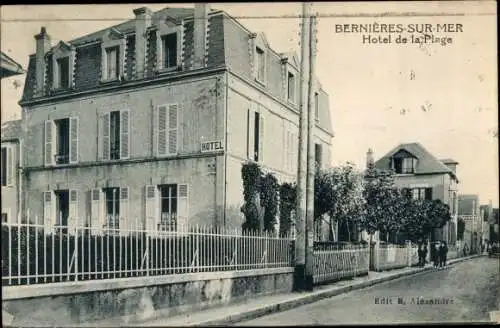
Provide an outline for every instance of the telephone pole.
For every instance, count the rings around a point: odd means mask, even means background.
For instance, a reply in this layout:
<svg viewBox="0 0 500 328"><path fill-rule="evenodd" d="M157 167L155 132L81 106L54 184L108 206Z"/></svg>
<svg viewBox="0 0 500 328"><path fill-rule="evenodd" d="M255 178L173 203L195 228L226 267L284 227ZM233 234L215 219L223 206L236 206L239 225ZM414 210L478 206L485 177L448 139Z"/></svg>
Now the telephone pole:
<svg viewBox="0 0 500 328"><path fill-rule="evenodd" d="M303 2L302 7L301 30L301 41L300 45L301 49L300 86L300 107L299 130L298 167L297 175L295 221L296 230L295 247L295 259L294 290L303 290L305 279L305 268L306 224L306 194L307 178L306 174L307 168L307 121L308 71L308 65L310 29L309 3Z"/></svg>
<svg viewBox="0 0 500 328"><path fill-rule="evenodd" d="M305 275L305 289L309 291L313 291L313 280L314 268L313 264L314 220L314 206L315 152L314 134L315 122L314 104L315 82L315 68L316 46L316 18L314 14L310 19L309 58L309 74L308 97L307 140L308 144L307 151L307 187L306 191L307 197L306 222L307 242L306 246L305 263L306 270Z"/></svg>

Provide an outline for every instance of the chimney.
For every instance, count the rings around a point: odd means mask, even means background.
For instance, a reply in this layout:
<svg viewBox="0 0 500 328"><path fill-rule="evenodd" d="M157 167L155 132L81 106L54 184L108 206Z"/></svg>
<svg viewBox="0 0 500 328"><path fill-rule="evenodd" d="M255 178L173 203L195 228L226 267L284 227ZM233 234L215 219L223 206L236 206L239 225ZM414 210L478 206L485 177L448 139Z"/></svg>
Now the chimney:
<svg viewBox="0 0 500 328"><path fill-rule="evenodd" d="M41 33L34 36L36 43L36 64L35 68L36 72L35 77L36 75L36 96L41 96L44 94L45 78L46 67L45 58L45 54L49 51L51 46L50 37L47 33L45 27L41 27Z"/></svg>
<svg viewBox="0 0 500 328"><path fill-rule="evenodd" d="M374 162L373 151L370 147L367 152L366 163L366 168L369 169L373 168L374 166Z"/></svg>
<svg viewBox="0 0 500 328"><path fill-rule="evenodd" d="M207 43L208 21L209 5L205 3L196 3L194 13L194 35L193 39L194 45L194 56L193 68L196 69L205 67L205 59L207 48Z"/></svg>
<svg viewBox="0 0 500 328"><path fill-rule="evenodd" d="M146 65L147 32L147 30L151 25L151 21L152 13L150 9L145 7L134 9L133 11L136 17L135 22L135 64L136 78L140 79L145 77Z"/></svg>

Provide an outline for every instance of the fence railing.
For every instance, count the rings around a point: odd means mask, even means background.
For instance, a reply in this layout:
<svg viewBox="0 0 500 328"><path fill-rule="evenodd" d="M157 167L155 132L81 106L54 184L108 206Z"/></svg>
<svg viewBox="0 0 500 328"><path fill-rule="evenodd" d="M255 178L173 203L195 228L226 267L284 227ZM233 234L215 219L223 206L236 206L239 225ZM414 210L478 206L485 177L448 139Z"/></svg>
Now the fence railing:
<svg viewBox="0 0 500 328"><path fill-rule="evenodd" d="M43 225L31 224L14 224L2 223L2 284L7 285L19 285L116 278L167 275L197 272L209 272L284 267L292 266L293 240L290 236L281 237L261 232L248 232L212 227L178 227L178 231L150 231L142 229L121 229L118 234L117 229L80 227L58 227L47 232Z"/></svg>
<svg viewBox="0 0 500 328"><path fill-rule="evenodd" d="M313 282L316 284L348 278L367 274L369 270L370 251L368 246L354 245L323 245L315 249L313 253L314 259L313 263L314 267Z"/></svg>
<svg viewBox="0 0 500 328"><path fill-rule="evenodd" d="M404 245L384 244L378 244L371 247L371 258L370 262L371 270L378 271L388 270L413 266L418 264L418 248L416 245L408 244Z"/></svg>

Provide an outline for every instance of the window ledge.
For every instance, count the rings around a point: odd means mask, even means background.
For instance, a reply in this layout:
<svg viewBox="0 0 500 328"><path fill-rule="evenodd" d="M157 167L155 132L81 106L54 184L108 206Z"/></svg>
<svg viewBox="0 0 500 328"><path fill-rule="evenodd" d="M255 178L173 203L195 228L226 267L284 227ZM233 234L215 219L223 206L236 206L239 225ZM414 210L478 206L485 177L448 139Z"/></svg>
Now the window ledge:
<svg viewBox="0 0 500 328"><path fill-rule="evenodd" d="M181 71L183 69L179 66L173 66L175 67L161 68L157 69L154 71L158 74L165 74L175 72Z"/></svg>

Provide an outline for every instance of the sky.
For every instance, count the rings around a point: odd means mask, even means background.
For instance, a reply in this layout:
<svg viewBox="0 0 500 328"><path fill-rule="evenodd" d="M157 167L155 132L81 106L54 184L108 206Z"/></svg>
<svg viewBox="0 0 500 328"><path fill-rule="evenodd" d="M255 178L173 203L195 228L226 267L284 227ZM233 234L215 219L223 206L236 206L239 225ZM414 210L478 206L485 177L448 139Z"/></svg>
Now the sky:
<svg viewBox="0 0 500 328"><path fill-rule="evenodd" d="M452 158L458 162L459 194L479 194L481 203L486 204L491 199L494 206L498 207L498 117L496 3L492 1L446 2L351 2L313 3L312 10L318 13L316 73L323 88L329 94L333 129L335 133L332 143L332 165L338 165L349 160L361 168L365 166L367 148L372 148L376 160L401 143L418 142L438 158ZM155 11L164 8L167 3L122 5L79 5L1 6L1 50L26 68L29 55L35 52L35 36L44 25L54 44L60 40L70 40L133 18L133 9L146 6ZM210 3L211 8L224 10L252 31L264 33L273 49L279 52L295 51L300 54L299 18L301 3ZM433 37L450 37L452 42L445 45L434 43L423 45L412 43L395 43L398 36L410 38L410 34L422 35L418 33L346 33L335 28L339 24L377 24L430 24L435 31L437 24L461 24L462 32L432 32ZM2 121L20 118L20 108L17 103L21 97L24 80L24 75L1 80ZM375 37L391 35L391 44L362 43L365 34ZM191 3L167 5L171 7L193 7Z"/></svg>

